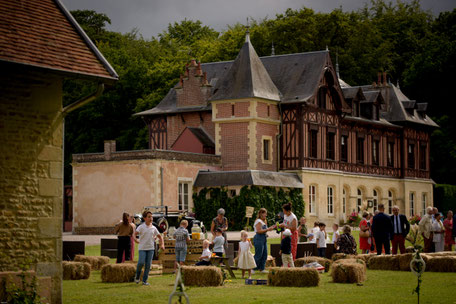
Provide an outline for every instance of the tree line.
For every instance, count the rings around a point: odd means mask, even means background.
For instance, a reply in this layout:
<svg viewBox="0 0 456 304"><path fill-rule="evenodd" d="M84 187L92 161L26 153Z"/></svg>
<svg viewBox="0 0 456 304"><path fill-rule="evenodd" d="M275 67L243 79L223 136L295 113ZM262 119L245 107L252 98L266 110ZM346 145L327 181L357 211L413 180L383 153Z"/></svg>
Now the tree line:
<svg viewBox="0 0 456 304"><path fill-rule="evenodd" d="M428 113L441 127L433 132L431 139L431 176L437 183L456 184L456 113L451 111L455 97L452 89L456 82L456 9L451 12L443 12L436 16L421 8L419 1L395 3L375 0L356 11L348 11L338 8L329 13L321 13L305 7L297 10L289 9L275 17L251 21L250 28L251 40L259 56L271 55L273 45L276 55L329 49L334 64L337 56L340 68L340 77L351 85L365 85L376 81L378 71L386 71L391 83L398 84L410 99L429 103ZM233 60L237 55L245 37L245 25L236 23L219 32L197 21L185 20L168 25L167 29L155 37L143 38L137 29L125 34L109 31L105 27L112 22L106 14L85 10L78 10L71 13L94 42L119 75L119 81L95 101L68 115L65 124L65 184L71 184L71 154L76 153L102 152L104 139L116 139L118 150L147 149L147 128L142 120L132 114L154 107L177 82L185 64L191 57L203 62ZM95 91L94 85L84 81L67 80L64 84L64 105Z"/></svg>

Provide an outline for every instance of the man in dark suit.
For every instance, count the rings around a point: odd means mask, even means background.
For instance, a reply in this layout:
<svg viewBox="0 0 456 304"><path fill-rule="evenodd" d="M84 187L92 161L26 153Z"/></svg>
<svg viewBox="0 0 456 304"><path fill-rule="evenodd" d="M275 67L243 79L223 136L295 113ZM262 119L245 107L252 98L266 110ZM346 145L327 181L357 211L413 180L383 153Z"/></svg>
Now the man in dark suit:
<svg viewBox="0 0 456 304"><path fill-rule="evenodd" d="M384 214L384 205L379 203L378 208L379 213L374 216L372 226L372 231L376 246L377 250L377 255L381 255L382 251L381 249L383 245L386 254L390 254L390 239L393 232L393 227L390 216Z"/></svg>
<svg viewBox="0 0 456 304"><path fill-rule="evenodd" d="M393 214L391 217L391 221L393 226L393 230L391 242L392 244L392 253L393 255L397 254L398 246L401 254L406 253L405 248L405 239L408 234L410 229L410 225L405 215L399 213L399 207L397 206L392 207Z"/></svg>

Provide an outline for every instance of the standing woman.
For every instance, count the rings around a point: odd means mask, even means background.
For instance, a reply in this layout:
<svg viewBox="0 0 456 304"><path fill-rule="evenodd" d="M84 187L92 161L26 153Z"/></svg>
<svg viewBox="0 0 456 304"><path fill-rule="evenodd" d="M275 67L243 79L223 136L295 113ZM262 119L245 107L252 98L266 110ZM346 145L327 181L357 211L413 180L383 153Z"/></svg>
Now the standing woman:
<svg viewBox="0 0 456 304"><path fill-rule="evenodd" d="M165 250L164 243L163 239L156 227L152 223L152 213L149 211L145 211L142 216L146 221L137 227L134 239L136 243L139 243L138 250L139 248L139 254L135 278L135 282L139 284L139 280L141 273L142 268L144 265L143 285L151 285L147 282L155 247L155 237L159 238L160 244L160 249ZM139 242L136 236L136 235L139 235Z"/></svg>
<svg viewBox="0 0 456 304"><path fill-rule="evenodd" d="M455 244L454 238L452 237L453 225L453 213L450 209L447 214L447 218L445 219L443 223L445 230L445 251L452 251L452 247L454 243Z"/></svg>
<svg viewBox="0 0 456 304"><path fill-rule="evenodd" d="M291 248L293 259L294 261L296 258L297 247L298 239L297 222L297 218L294 213L291 212L292 205L291 203L287 203L282 206L284 215L284 222L278 226L286 229L287 228L291 231L292 235L291 236Z"/></svg>
<svg viewBox="0 0 456 304"><path fill-rule="evenodd" d="M435 216L435 220L432 224L432 230L434 234L433 236L433 240L435 247L435 252L442 252L444 249L444 228L443 224L441 220L442 215L440 213L436 213Z"/></svg>
<svg viewBox="0 0 456 304"><path fill-rule="evenodd" d="M370 226L368 222L368 216L369 216L368 212L364 211L363 214L363 218L360 223L359 226L360 230L359 237L359 246L362 251L362 254L366 254L370 249L369 238L370 232L369 234L370 228Z"/></svg>
<svg viewBox="0 0 456 304"><path fill-rule="evenodd" d="M228 228L228 222L226 217L224 217L225 213L225 209L221 208L217 210L217 216L212 220L211 227L211 232L213 236L213 240L215 237L215 233L218 228L222 230L222 235L225 239L224 248L226 253L227 247L227 238L226 231Z"/></svg>
<svg viewBox="0 0 456 304"><path fill-rule="evenodd" d="M134 230L129 222L129 214L123 212L122 221L115 226L115 232L118 236L117 263L121 263L125 252L125 260L130 260L131 256L131 237L133 234Z"/></svg>
<svg viewBox="0 0 456 304"><path fill-rule="evenodd" d="M253 239L253 243L255 248L255 253L254 257L257 268L260 272L266 272L265 269L268 254L267 247L267 232L272 230L276 227L272 226L268 228L266 219L267 215L267 211L265 208L261 208L258 212L257 218L254 223L254 227L255 235Z"/></svg>
<svg viewBox="0 0 456 304"><path fill-rule="evenodd" d="M131 252L130 257L130 261L133 261L134 259L135 246L135 242L134 240L135 234L133 233L130 238L131 249L130 250ZM133 229L134 232L136 230L136 226L134 223L134 216L130 215L132 216L129 216L129 222ZM125 260L125 251L122 258L122 264Z"/></svg>

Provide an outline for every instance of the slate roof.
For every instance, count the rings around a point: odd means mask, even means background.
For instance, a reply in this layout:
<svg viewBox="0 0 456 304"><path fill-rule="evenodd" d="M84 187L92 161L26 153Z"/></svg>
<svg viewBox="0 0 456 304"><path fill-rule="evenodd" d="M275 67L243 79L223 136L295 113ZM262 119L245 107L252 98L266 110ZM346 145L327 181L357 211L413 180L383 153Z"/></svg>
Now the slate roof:
<svg viewBox="0 0 456 304"><path fill-rule="evenodd" d="M288 173L267 171L251 170L246 170L244 171L199 171L194 183L194 187L207 187L230 186L242 186L246 185L267 186L289 188L304 188L304 186L296 173Z"/></svg>
<svg viewBox="0 0 456 304"><path fill-rule="evenodd" d="M373 103L377 101L378 100L381 102L379 103L384 103L384 100L382 96L380 91L367 91L362 93L365 95L365 100L361 101L361 103Z"/></svg>
<svg viewBox="0 0 456 304"><path fill-rule="evenodd" d="M203 145L203 146L216 148L215 147L215 144L211 137L201 128L199 127L187 127L197 138Z"/></svg>
<svg viewBox="0 0 456 304"><path fill-rule="evenodd" d="M318 51L316 52L301 53L273 56L259 57L260 60L271 80L280 93L281 97L280 102L284 104L291 103L300 103L309 101L315 94L326 63L329 55L329 51ZM134 114L136 116L166 114L199 111L206 111L211 110L211 105L200 107L192 107L178 108L176 94L173 87L165 97L155 108ZM225 62L203 63L201 64L203 71L207 73L207 79L212 86L212 93L214 93L219 80L223 79L230 70L235 61L223 61Z"/></svg>
<svg viewBox="0 0 456 304"><path fill-rule="evenodd" d="M359 95L361 99L365 99L365 97L362 91L359 87L343 87L341 86L344 97L344 98L348 99L352 99L358 96Z"/></svg>
<svg viewBox="0 0 456 304"><path fill-rule="evenodd" d="M84 77L101 79L105 81L113 81L118 79L118 75L98 50L59 0L41 0L37 1L13 0L0 0L0 61L42 68Z"/></svg>
<svg viewBox="0 0 456 304"><path fill-rule="evenodd" d="M252 98L252 97L268 99L269 100L280 101L280 93L263 65L249 39L249 34L247 34L245 43L243 45L237 57L232 64L230 68L221 80L217 82L217 84L209 101L233 99Z"/></svg>

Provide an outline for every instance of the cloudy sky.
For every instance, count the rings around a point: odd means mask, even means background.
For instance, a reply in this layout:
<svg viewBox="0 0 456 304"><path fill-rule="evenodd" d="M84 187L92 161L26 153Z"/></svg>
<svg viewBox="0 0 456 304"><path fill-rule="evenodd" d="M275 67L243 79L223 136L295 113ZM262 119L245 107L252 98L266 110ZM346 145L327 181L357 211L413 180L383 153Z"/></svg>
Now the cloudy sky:
<svg viewBox="0 0 456 304"><path fill-rule="evenodd" d="M316 11L329 12L341 6L344 11L356 10L362 7L367 0L61 0L69 10L84 9L93 10L107 15L112 21L109 30L125 33L130 31L134 28L138 28L143 37L147 39L160 33L166 29L169 23L179 22L185 18L192 20L198 20L219 31L224 30L228 24L233 24L237 22L246 23L246 18L251 17L258 20L267 17L272 18L277 14L282 13L288 8L298 9L304 6L312 8ZM430 10L437 16L439 12L453 10L456 6L456 0L421 0L421 4L424 9Z"/></svg>

